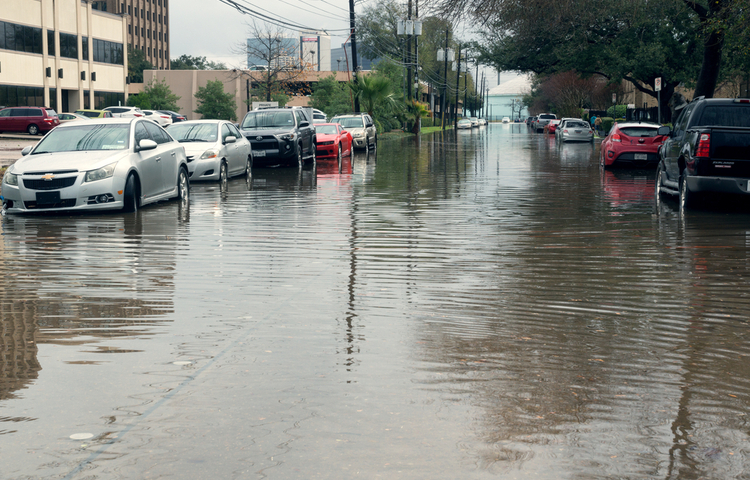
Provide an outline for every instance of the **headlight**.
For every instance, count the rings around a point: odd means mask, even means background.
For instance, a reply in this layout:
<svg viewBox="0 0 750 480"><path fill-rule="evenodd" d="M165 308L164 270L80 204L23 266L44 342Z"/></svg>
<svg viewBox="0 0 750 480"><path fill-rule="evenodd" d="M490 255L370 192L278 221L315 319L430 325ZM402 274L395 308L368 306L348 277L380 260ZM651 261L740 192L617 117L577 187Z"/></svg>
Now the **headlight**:
<svg viewBox="0 0 750 480"><path fill-rule="evenodd" d="M291 133L278 135L277 137L282 140L290 141L294 141L296 138L296 133L292 132Z"/></svg>
<svg viewBox="0 0 750 480"><path fill-rule="evenodd" d="M365 137L365 132L361 130L359 130L352 133L352 136L355 138Z"/></svg>
<svg viewBox="0 0 750 480"><path fill-rule="evenodd" d="M112 177L116 166L117 162L115 162L103 167L86 173L83 181L84 183L96 181Z"/></svg>
<svg viewBox="0 0 750 480"><path fill-rule="evenodd" d="M6 171L4 176L2 180L2 182L8 185L17 186L18 184L18 175L16 175L12 173L11 172L12 167L9 167Z"/></svg>
<svg viewBox="0 0 750 480"><path fill-rule="evenodd" d="M201 155L200 159L206 159L213 158L217 157L218 153L218 150L214 149L210 149L206 151Z"/></svg>

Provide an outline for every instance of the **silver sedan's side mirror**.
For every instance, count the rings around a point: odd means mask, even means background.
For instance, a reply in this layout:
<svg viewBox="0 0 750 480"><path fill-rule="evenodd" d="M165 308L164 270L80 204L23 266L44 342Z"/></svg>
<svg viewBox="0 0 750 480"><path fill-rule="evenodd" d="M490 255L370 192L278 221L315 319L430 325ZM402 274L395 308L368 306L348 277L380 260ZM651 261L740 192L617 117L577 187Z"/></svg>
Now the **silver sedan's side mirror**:
<svg viewBox="0 0 750 480"><path fill-rule="evenodd" d="M135 150L138 151L143 151L155 149L157 147L157 143L154 141L150 139L144 139L139 142L137 149Z"/></svg>
<svg viewBox="0 0 750 480"><path fill-rule="evenodd" d="M21 152L22 157L23 156L25 156L29 154L33 147L34 146L25 146Z"/></svg>
<svg viewBox="0 0 750 480"><path fill-rule="evenodd" d="M224 143L227 144L235 143L237 139L236 138L235 136L229 136L225 138Z"/></svg>

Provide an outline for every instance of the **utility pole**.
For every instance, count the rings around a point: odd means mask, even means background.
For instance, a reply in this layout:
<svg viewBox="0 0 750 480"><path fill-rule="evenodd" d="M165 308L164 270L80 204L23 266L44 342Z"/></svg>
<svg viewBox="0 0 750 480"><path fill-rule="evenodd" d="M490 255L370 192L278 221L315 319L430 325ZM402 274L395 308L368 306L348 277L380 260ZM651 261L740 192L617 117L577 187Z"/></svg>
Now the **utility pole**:
<svg viewBox="0 0 750 480"><path fill-rule="evenodd" d="M444 74L443 93L441 96L441 122L442 130L445 130L445 110L446 106L447 86L448 50L449 32L449 28L446 28L446 37L444 55Z"/></svg>
<svg viewBox="0 0 750 480"><path fill-rule="evenodd" d="M412 35L407 33L407 38L406 42L407 48L406 58L407 66L407 97L410 101L413 98L412 95L413 78L412 75ZM412 0L408 0L407 20L411 23L412 17Z"/></svg>
<svg viewBox="0 0 750 480"><path fill-rule="evenodd" d="M356 86L358 82L357 74L358 70L358 61L356 47L355 22L354 0L349 0L350 12L350 21L351 43L351 48L353 60L353 82ZM354 101L354 105L355 113L359 113L360 108L359 99L356 95Z"/></svg>
<svg viewBox="0 0 750 480"><path fill-rule="evenodd" d="M477 108L479 99L479 88L478 90L479 84L479 65L477 62L476 69L476 74L474 79L475 81L475 89L474 96L476 97L476 101L474 103L474 108L472 109L472 113L477 114L479 109ZM481 112L480 115L481 117Z"/></svg>
<svg viewBox="0 0 750 480"><path fill-rule="evenodd" d="M484 108L484 93L485 75L483 71L482 76L481 84L480 97L481 104L480 111L480 116L484 117L486 116L486 112Z"/></svg>
<svg viewBox="0 0 750 480"><path fill-rule="evenodd" d="M456 97L455 106L454 125L454 129L457 129L458 113L459 88L460 84L461 62L461 45L459 42L458 49L457 74L456 79Z"/></svg>
<svg viewBox="0 0 750 480"><path fill-rule="evenodd" d="M420 0L415 0L415 16L417 20L415 23L415 35L414 39L415 43L415 59L414 82L417 86L415 88L415 96L417 101L419 101L419 86L418 82L419 74L419 44L418 39L421 32L421 27L419 33L417 32L417 28L416 24L419 22L421 26L419 19L419 14L418 1Z"/></svg>

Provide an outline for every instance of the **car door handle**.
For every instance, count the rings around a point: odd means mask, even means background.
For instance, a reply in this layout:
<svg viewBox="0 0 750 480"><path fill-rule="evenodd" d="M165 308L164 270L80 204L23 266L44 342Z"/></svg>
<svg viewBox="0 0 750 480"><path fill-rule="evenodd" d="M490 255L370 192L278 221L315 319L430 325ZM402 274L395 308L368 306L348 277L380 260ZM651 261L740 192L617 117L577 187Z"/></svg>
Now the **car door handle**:
<svg viewBox="0 0 750 480"><path fill-rule="evenodd" d="M177 153L173 152L172 151L171 156L175 156L176 154Z"/></svg>
<svg viewBox="0 0 750 480"><path fill-rule="evenodd" d="M161 161L161 157L156 157L155 160L156 162L160 162Z"/></svg>

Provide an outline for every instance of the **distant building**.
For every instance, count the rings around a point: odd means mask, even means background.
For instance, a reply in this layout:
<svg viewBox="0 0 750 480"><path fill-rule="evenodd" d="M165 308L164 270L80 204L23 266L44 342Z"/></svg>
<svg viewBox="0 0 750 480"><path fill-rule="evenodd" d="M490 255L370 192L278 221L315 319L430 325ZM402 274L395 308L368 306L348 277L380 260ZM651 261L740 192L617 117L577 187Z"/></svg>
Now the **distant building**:
<svg viewBox="0 0 750 480"><path fill-rule="evenodd" d="M531 84L529 78L524 75L504 82L488 91L486 101L487 108L485 117L489 120L500 120L504 117L509 117L511 120L524 119L528 116L528 111L524 106L519 117L518 109L514 113L511 105L514 100L518 101L522 100L523 96L531 91Z"/></svg>
<svg viewBox="0 0 750 480"><path fill-rule="evenodd" d="M351 49L351 42L347 42L339 48L331 49L331 70L336 71L353 71L353 59ZM358 51L357 59L358 69L366 71L372 70L372 65L378 60L372 60L362 57Z"/></svg>
<svg viewBox="0 0 750 480"><path fill-rule="evenodd" d="M157 69L170 69L170 59L169 54L170 50L168 20L168 0L95 0L90 3L94 10L125 16L127 23L127 37L126 42L131 48L142 50L146 60Z"/></svg>
<svg viewBox="0 0 750 480"><path fill-rule="evenodd" d="M0 106L46 106L63 113L82 108L100 108L125 102L127 98L127 51L125 44L127 33L127 22L124 16L93 9L92 3L75 0L2 0L0 11Z"/></svg>
<svg viewBox="0 0 750 480"><path fill-rule="evenodd" d="M331 71L331 48L330 37L326 32L302 31L300 34L300 48L302 64L306 70L317 71Z"/></svg>

